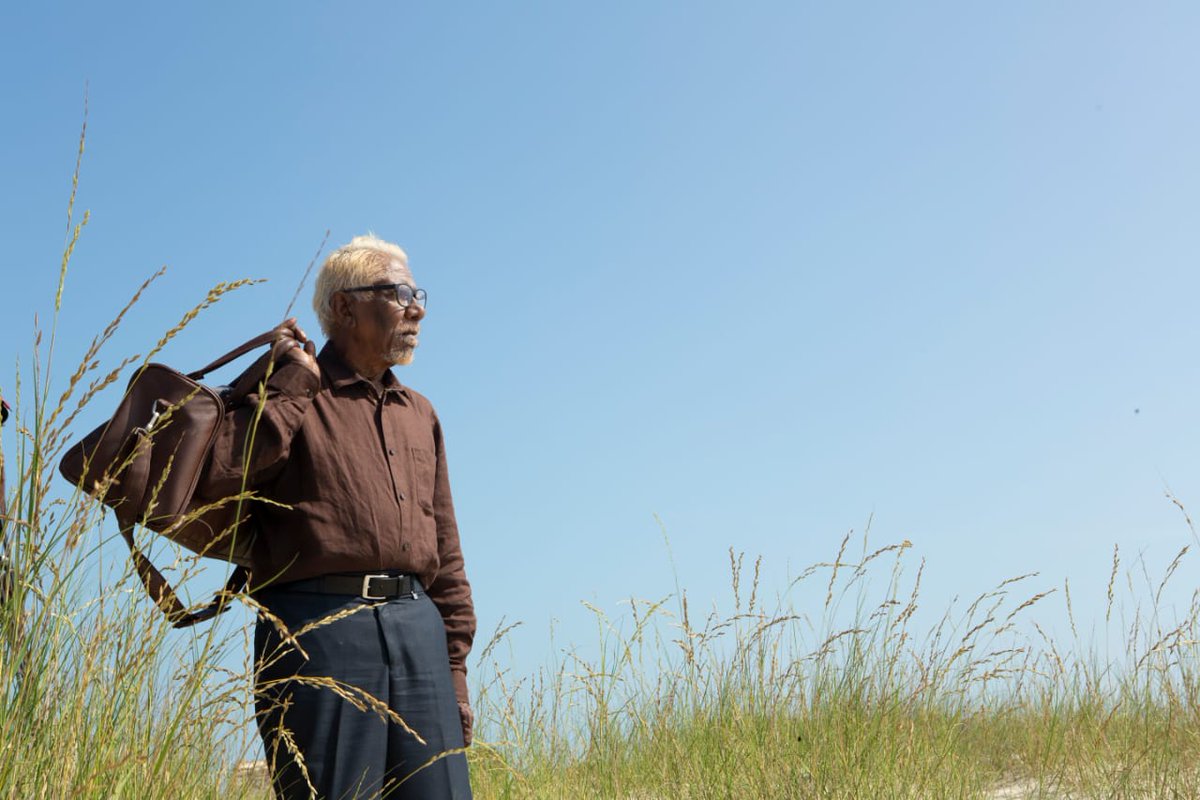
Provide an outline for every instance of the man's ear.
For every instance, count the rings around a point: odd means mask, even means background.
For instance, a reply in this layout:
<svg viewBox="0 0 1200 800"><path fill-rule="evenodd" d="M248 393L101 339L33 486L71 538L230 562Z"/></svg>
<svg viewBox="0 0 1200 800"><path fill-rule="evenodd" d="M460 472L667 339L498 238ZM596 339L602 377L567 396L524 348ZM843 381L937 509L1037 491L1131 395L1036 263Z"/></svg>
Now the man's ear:
<svg viewBox="0 0 1200 800"><path fill-rule="evenodd" d="M343 292L335 292L331 298L331 306L334 317L339 327L353 327L356 321L351 306L354 302Z"/></svg>

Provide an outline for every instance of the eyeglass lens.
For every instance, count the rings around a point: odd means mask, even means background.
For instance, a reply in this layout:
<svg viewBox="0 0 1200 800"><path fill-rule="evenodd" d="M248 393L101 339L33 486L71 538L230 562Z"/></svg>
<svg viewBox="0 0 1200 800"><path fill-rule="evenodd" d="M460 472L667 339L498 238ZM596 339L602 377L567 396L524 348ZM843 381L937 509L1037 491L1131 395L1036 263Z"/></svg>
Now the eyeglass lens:
<svg viewBox="0 0 1200 800"><path fill-rule="evenodd" d="M426 292L422 289L414 289L410 286L406 284L395 284L393 287L396 302L402 307L406 307L415 300L419 306L424 307L426 300Z"/></svg>

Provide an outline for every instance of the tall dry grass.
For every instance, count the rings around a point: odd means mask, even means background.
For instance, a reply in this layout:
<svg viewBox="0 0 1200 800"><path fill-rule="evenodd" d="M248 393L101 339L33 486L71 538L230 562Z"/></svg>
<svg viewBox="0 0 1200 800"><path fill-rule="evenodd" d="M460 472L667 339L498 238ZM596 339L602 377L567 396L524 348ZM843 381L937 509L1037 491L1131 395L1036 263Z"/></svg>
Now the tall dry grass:
<svg viewBox="0 0 1200 800"><path fill-rule="evenodd" d="M259 788L242 786L231 775L229 759L241 738L248 678L222 665L243 661L229 652L243 644L216 625L194 637L172 634L164 617L148 600L116 537L116 525L104 523L102 507L68 488L57 474L57 464L67 444L80 435L73 425L87 404L131 369L148 362L203 310L249 281L218 284L148 350L102 370L103 351L132 307L162 272L154 274L93 340L62 386L56 386L54 361L63 289L73 253L89 217L74 223L76 189L85 141L84 124L67 212L67 232L49 331L36 330L30 370L0 384L15 413L5 426L9 448L2 453L8 481L8 513L3 522L0 610L0 797L26 798L261 797ZM185 585L199 570L198 560L146 540L147 550L173 562L169 571Z"/></svg>
<svg viewBox="0 0 1200 800"><path fill-rule="evenodd" d="M502 665L484 658L489 675L478 693L487 743L473 753L474 782L481 797L725 798L1000 797L1200 797L1200 681L1197 674L1198 602L1175 620L1159 605L1165 588L1191 550L1186 546L1166 568L1152 599L1130 597L1137 610L1125 623L1120 652L1109 657L1079 638L1068 587L1038 587L1032 574L1010 578L924 631L913 629L924 563L905 572L908 541L874 550L850 559L848 535L833 561L813 566L770 605L760 595L762 562L748 566L730 551L731 610L696 616L683 593L656 602L634 601L618 620L593 607L599 630L600 655L587 660L570 651L553 666L516 680ZM1073 642L1055 643L1036 616L1049 595L1063 593ZM825 601L812 614L788 600L814 581ZM1107 597L1110 622L1121 563L1115 550Z"/></svg>

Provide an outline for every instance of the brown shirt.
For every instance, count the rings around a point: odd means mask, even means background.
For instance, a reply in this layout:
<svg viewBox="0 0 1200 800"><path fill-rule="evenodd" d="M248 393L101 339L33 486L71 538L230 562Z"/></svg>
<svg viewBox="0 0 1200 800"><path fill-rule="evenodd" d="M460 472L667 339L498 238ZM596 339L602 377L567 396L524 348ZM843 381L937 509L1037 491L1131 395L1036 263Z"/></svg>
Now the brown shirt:
<svg viewBox="0 0 1200 800"><path fill-rule="evenodd" d="M246 404L230 412L216 442L201 494L213 499L235 494L245 487L288 508L258 502L253 512L260 531L255 547L253 568L254 584L285 582L334 573L399 570L417 575L443 617L447 633L448 653L458 699L467 702L465 661L475 633L475 616L454 514L441 428L433 407L424 396L400 384L390 370L384 374L381 390L352 370L328 343L317 356L321 380L295 362L283 365L269 378L266 402L251 394ZM263 412L253 433L253 450L248 469L244 470L244 445L260 404Z"/></svg>

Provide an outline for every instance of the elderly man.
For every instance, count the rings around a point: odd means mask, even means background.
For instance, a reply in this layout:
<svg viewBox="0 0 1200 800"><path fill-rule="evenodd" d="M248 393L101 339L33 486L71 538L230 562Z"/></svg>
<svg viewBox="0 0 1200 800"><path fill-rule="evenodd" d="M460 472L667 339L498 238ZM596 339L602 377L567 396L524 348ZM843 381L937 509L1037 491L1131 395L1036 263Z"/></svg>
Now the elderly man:
<svg viewBox="0 0 1200 800"><path fill-rule="evenodd" d="M399 383L389 367L411 363L427 296L414 282L403 249L371 236L361 236L329 255L317 278L313 304L328 341L319 354L293 318L277 328L276 367L267 382L266 397L252 396L248 404L230 412L208 469L203 495L216 498L249 488L273 502L256 504L253 514L258 531L252 565L252 594L263 607L256 629L256 713L278 798L469 798L471 794L463 748L471 740L472 714L468 701L465 661L474 636L475 620L452 503L441 425L428 399Z"/></svg>

